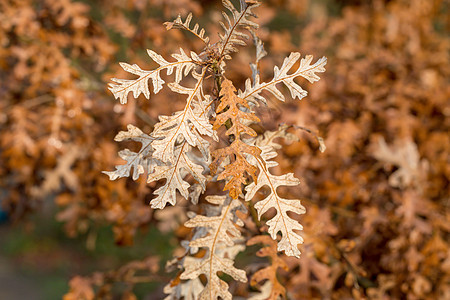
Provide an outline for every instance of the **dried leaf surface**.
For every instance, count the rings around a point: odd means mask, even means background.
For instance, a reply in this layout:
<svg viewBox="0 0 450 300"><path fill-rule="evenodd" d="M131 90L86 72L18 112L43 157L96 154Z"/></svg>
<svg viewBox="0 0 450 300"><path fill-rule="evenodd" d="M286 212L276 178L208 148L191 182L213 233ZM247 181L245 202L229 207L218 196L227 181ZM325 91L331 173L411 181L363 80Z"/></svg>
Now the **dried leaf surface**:
<svg viewBox="0 0 450 300"><path fill-rule="evenodd" d="M260 93L265 90L269 92L281 101L285 101L285 98L282 92L276 87L278 83L282 83L289 89L292 99L299 98L299 101L307 95L307 91L303 90L304 89L293 80L298 77L302 77L313 83L320 79L316 73L325 71L325 67L327 60L325 57L320 58L317 62L311 65L313 57L309 55L301 59L300 53L296 52L292 52L283 62L282 66L279 68L275 65L273 79L269 82L260 82L259 76L255 76L255 80L252 84L251 79L247 79L244 92L239 91L239 97L248 101L266 103L266 99ZM300 58L300 62L299 67L293 73L289 74L288 73L299 60Z"/></svg>
<svg viewBox="0 0 450 300"><path fill-rule="evenodd" d="M257 256L262 257L266 257L266 256L271 258L271 262L269 266L257 271L252 277L250 284L254 286L266 280L271 283L271 288L266 299L275 300L279 299L280 297L284 298L286 293L284 286L278 281L277 276L277 269L281 268L287 271L288 267L284 260L278 256L277 247L277 242L273 240L267 235L259 235L261 236L256 236L250 239L247 243L248 246L257 244L261 243L268 246L263 247L257 252ZM264 292L263 288L260 289Z"/></svg>
<svg viewBox="0 0 450 300"><path fill-rule="evenodd" d="M229 0L222 0L223 5L232 13L232 20L226 13L222 13L226 23L220 22L220 24L225 32L223 35L219 34L220 40L219 48L220 56L223 56L227 59L231 59L230 53L238 51L236 47L237 45L245 46L246 44L244 40L248 39L248 35L239 30L244 29L251 31L255 30L259 27L258 24L248 19L248 17L255 17L254 13L250 10L259 6L260 3L253 1L240 1L241 6L239 12Z"/></svg>
<svg viewBox="0 0 450 300"><path fill-rule="evenodd" d="M129 140L139 142L143 145L138 152L133 152L128 149L121 150L118 155L128 163L116 166L116 171L103 171L103 173L108 175L111 180L124 177L129 177L133 168L132 177L133 180L137 180L141 174L152 172L154 165L152 158L153 149L151 144L154 138L144 133L138 128L130 124L127 127L128 131L121 131L116 136L114 140L120 142Z"/></svg>
<svg viewBox="0 0 450 300"><path fill-rule="evenodd" d="M373 156L377 159L383 162L392 164L400 168L389 177L389 184L394 187L400 187L400 188L409 186L417 181L420 176L420 168L421 170L420 158L417 146L412 140L404 140L399 142L392 146L388 146L384 138L380 137L373 151Z"/></svg>
<svg viewBox="0 0 450 300"><path fill-rule="evenodd" d="M270 208L274 208L278 213L266 223L269 227L268 232L275 241L280 231L282 236L278 244L278 251L285 251L286 255L300 257L300 252L297 245L303 243L303 238L295 231L303 229L302 225L296 220L290 217L287 213L289 211L299 214L305 214L305 209L297 199L286 199L279 196L277 190L278 186L295 186L299 184L299 180L291 173L286 174L279 176L271 174L269 168L277 166L279 163L269 160L277 156L275 149L280 146L272 140L276 137L286 135L285 131L286 127L281 127L278 133L270 132L263 137L256 139L255 143L262 151L261 156L261 160L250 156L249 155L248 160L259 168L259 173L257 183L253 182L246 187L245 201L251 201L258 190L266 185L270 190L268 195L262 200L258 201L255 205L259 220Z"/></svg>
<svg viewBox="0 0 450 300"><path fill-rule="evenodd" d="M193 28L190 28L190 23L192 19L192 13L189 13L184 22L182 20L180 15L178 15L176 19L172 22L167 22L163 24L165 25L167 30L169 30L173 28L180 28L188 31L195 35L207 45L209 44L209 37L205 37L205 30L202 28L196 23Z"/></svg>
<svg viewBox="0 0 450 300"><path fill-rule="evenodd" d="M199 185L191 195L194 202L198 200L198 195L204 191L206 178L203 174L204 165L208 165L210 159L209 144L201 135L205 135L217 138L208 119L209 113L207 108L210 102L209 96L203 94L202 86L206 69L205 67L201 74L193 73L197 81L193 89L184 87L175 82L168 85L175 92L188 95L184 110L175 113L171 116L160 116L160 122L156 124L152 133L148 135L132 125L128 125L128 132L121 132L116 136L115 141L132 140L143 143L140 151L136 153L126 149L119 152L120 156L128 162L121 166L116 166L116 171L110 172L104 172L112 180L122 177L128 177L133 167L133 179L136 180L140 174L148 173L147 183L163 179L167 181L153 193L158 196L151 201L152 208L164 208L168 203L175 205L177 189L186 200L190 197L189 189L191 185L183 179L190 173ZM200 159L191 153L193 147L197 147L204 156Z"/></svg>
<svg viewBox="0 0 450 300"><path fill-rule="evenodd" d="M240 239L241 234L237 226L243 226L242 220L238 219L235 214L236 210L246 211L240 201L223 196L209 196L205 199L211 203L219 206L219 215L213 216L206 216L198 215L185 223L185 226L193 228L206 228L206 234L190 242L189 247L203 248L207 251L202 258L187 256L184 261L184 271L180 277L183 280L189 280L196 279L203 273L206 277L208 282L200 294L198 299L216 299L220 297L223 299L231 299L231 294L228 290L228 284L219 277L219 273L225 273L237 280L243 282L248 281L244 270L240 270L233 266L234 262L234 256L243 249L241 245L235 243Z"/></svg>
<svg viewBox="0 0 450 300"><path fill-rule="evenodd" d="M256 137L256 132L246 124L250 122L259 122L259 118L253 113L249 111L249 107L247 102L235 94L236 90L229 79L225 79L222 83L220 94L221 101L216 110L218 114L214 123L215 130L222 126L227 126L226 136L227 134L233 141L229 147L215 150L212 154L214 159L211 165L212 174L215 174L222 163L225 159L231 159L231 162L226 164L223 171L218 175L218 180L226 179L224 190L229 190L230 195L233 199L237 199L242 190L242 185L246 183L247 179L244 174L248 173L255 181L257 168L246 160L244 155L248 154L255 157L259 157L261 151L257 146L248 144L242 140L242 135L247 135L252 137Z"/></svg>
<svg viewBox="0 0 450 300"><path fill-rule="evenodd" d="M174 92L188 95L184 109L175 113L171 116L159 116L160 122L156 124L152 136L156 139L151 143L154 150L153 156L161 161L166 162L174 163L176 158L174 154L176 144L182 143L185 139L191 146L196 147L207 157L209 156L208 144L200 135L205 135L216 138L216 134L213 130L213 128L209 121L206 108L209 104L209 96L204 95L202 85L206 71L205 67L201 73L194 75L197 81L194 88L187 88L173 82L169 86Z"/></svg>
<svg viewBox="0 0 450 300"><path fill-rule="evenodd" d="M206 185L206 177L201 173L204 171L203 167L197 164L192 160L189 152L191 148L188 143L184 143L175 150L175 155L176 159L174 163L155 166L153 172L148 177L147 182L157 181L164 178L166 181L164 185L157 189L154 194L158 196L150 202L152 208L164 208L169 203L175 206L176 200L176 191L177 189L186 200L189 196L189 189L191 185L187 182L184 179L188 173L192 175L197 182L199 182L200 189L200 193L204 192Z"/></svg>
<svg viewBox="0 0 450 300"><path fill-rule="evenodd" d="M41 186L37 187L33 187L31 191L32 195L39 198L42 198L51 193L56 191L60 188L62 180L64 182L65 186L73 191L77 190L79 186L79 182L77 177L72 169L73 165L77 160L83 156L84 152L78 146L74 145L67 145L68 151L64 155L60 156L58 160L57 165L55 169L45 172L45 178Z"/></svg>
<svg viewBox="0 0 450 300"><path fill-rule="evenodd" d="M204 287L199 278L196 278L180 283L172 287L170 283L164 287L164 293L169 295L164 298L164 300L176 300L180 299L189 300L194 300L198 299L199 294L204 288Z"/></svg>
<svg viewBox="0 0 450 300"><path fill-rule="evenodd" d="M135 64L131 65L126 63L120 63L121 67L126 71L132 74L139 76L139 78L133 80L112 78L115 83L109 83L109 89L114 95L116 99L119 99L121 104L127 103L127 97L130 92L132 92L135 99L142 93L148 100L150 96L149 80L152 79L153 91L156 95L161 90L165 82L161 77L161 71L166 70L167 74L170 75L175 71L175 82L179 83L183 77L187 76L192 71L196 65L192 58L190 57L180 48L180 54L174 54L171 56L177 60L174 62L167 62L162 56L151 50L147 51L149 56L157 63L159 64L159 67L151 71L142 70L139 66Z"/></svg>

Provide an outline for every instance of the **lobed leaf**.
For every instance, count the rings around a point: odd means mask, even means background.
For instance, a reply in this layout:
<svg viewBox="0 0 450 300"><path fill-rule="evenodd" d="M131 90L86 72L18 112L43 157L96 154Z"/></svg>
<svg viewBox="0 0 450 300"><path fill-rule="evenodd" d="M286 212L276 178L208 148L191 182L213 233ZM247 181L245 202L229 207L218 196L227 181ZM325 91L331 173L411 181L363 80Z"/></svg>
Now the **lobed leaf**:
<svg viewBox="0 0 450 300"><path fill-rule="evenodd" d="M248 246L254 245L260 243L266 245L257 252L257 256L262 257L270 257L271 261L270 265L266 267L255 272L251 280L250 284L254 286L266 280L271 283L270 286L270 291L266 294L268 294L266 299L271 299L275 300L280 298L285 298L286 291L283 285L278 281L277 276L277 269L281 268L286 271L288 270L287 264L278 256L277 247L277 242L273 240L267 235L259 235L251 238L247 243Z"/></svg>
<svg viewBox="0 0 450 300"><path fill-rule="evenodd" d="M220 297L223 299L231 299L231 294L228 290L228 286L226 282L219 278L218 273L221 272L228 274L236 280L243 282L247 282L245 271L237 269L233 265L235 255L244 248L242 245L237 244L241 237L241 233L236 226L243 226L242 220L238 219L235 213L238 210L245 211L245 208L240 201L224 196L207 196L207 201L214 204L221 204L218 208L219 214L215 216L206 216L198 215L186 222L184 226L192 228L206 228L206 234L190 242L189 246L203 248L207 251L203 257L193 257L189 256L184 259L184 270L179 279L186 280L193 280L204 274L207 279L207 284L198 296L198 299L216 299Z"/></svg>
<svg viewBox="0 0 450 300"><path fill-rule="evenodd" d="M252 137L256 136L256 132L248 126L248 122L258 122L259 120L254 113L248 111L249 107L246 101L236 96L235 92L236 90L232 84L227 78L222 82L220 94L221 99L216 111L218 114L214 123L213 128L215 130L222 126L227 126L226 134L234 139L230 146L220 149L215 150L212 154L214 159L211 165L211 170L214 175L225 158L230 159L226 164L223 171L218 175L218 180L226 179L224 190L229 190L230 195L233 199L237 199L242 190L242 186L247 180L244 174L248 174L255 180L257 179L256 174L257 168L246 160L245 153L258 158L261 152L257 146L248 144L240 137L245 134Z"/></svg>
<svg viewBox="0 0 450 300"><path fill-rule="evenodd" d="M317 62L312 65L311 64L313 57L308 55L300 60L299 66L296 71L291 74L287 74L299 60L301 56L299 52L292 52L283 62L282 66L279 68L275 65L273 79L269 82L260 83L259 75L255 76L253 84L250 79L247 79L244 91L239 91L238 95L243 99L253 102L260 102L266 105L266 100L260 93L265 90L269 92L281 101L285 101L285 98L282 92L277 88L277 84L282 83L288 88L293 99L297 98L302 99L307 95L307 91L304 90L293 80L298 77L302 77L313 83L320 79L316 73L325 71L325 67L327 60L325 57L320 58Z"/></svg>
<svg viewBox="0 0 450 300"><path fill-rule="evenodd" d="M152 79L153 91L156 94L161 90L165 82L161 77L161 71L166 69L167 75L171 75L175 70L175 82L180 82L182 78L188 75L193 70L196 65L195 61L190 57L180 48L180 53L171 55L177 60L174 62L167 62L162 56L151 50L147 50L148 54L155 62L159 64L159 67L151 71L142 70L139 66L135 64L131 65L126 63L120 63L121 67L126 71L139 77L139 78L131 80L113 78L112 81L116 83L109 83L109 90L113 93L115 98L120 100L121 105L127 103L127 97L130 92L132 92L135 99L142 93L148 100L150 96L149 80Z"/></svg>
<svg viewBox="0 0 450 300"><path fill-rule="evenodd" d="M184 22L182 20L180 15L178 15L176 19L174 21L170 22L165 22L164 25L165 25L167 30L169 30L173 28L180 28L189 31L200 39L207 45L209 45L209 38L205 36L205 31L202 27L200 30L200 26L196 23L192 29L190 27L190 23L192 19L192 13L189 13Z"/></svg>
<svg viewBox="0 0 450 300"><path fill-rule="evenodd" d="M275 241L279 232L281 232L281 239L278 244L278 251L285 251L286 255L300 257L300 252L297 245L303 243L303 238L294 230L301 230L304 228L298 222L290 217L287 213L289 211L299 214L305 213L305 209L301 204L299 200L284 199L278 195L277 190L278 186L294 186L299 184L299 180L294 177L292 173L277 176L270 173L269 168L279 165L275 161L271 161L277 154L274 149L279 146L270 139L259 138L255 140L255 144L259 146L262 151L261 156L262 160L251 156L247 158L251 164L258 165L259 171L257 182L253 182L245 188L246 192L245 201L251 201L258 190L264 186L268 186L270 190L268 195L262 200L255 204L259 219L271 208L275 209L277 214L266 223L269 227L268 232ZM282 132L274 136L282 136L286 127L281 127Z"/></svg>
<svg viewBox="0 0 450 300"><path fill-rule="evenodd" d="M164 162L175 163L175 158L174 151L176 144L186 141L192 146L200 149L204 155L209 156L209 152L207 149L207 142L199 134L210 136L217 139L216 134L213 130L212 126L209 122L207 115L204 108L209 101L209 97L203 96L202 85L206 69L204 68L201 75L197 75L197 83L193 89L183 87L178 84L171 84L169 88L178 93L187 94L188 96L184 110L175 113L171 116L159 116L160 122L156 124L152 136L156 138L151 145L155 149L153 153L154 157Z"/></svg>
<svg viewBox="0 0 450 300"><path fill-rule="evenodd" d="M164 178L166 181L164 185L157 189L154 193L157 197L151 200L150 204L152 208L157 208L162 209L169 203L175 206L176 200L176 190L178 190L185 199L188 199L190 195L188 190L190 186L184 179L189 172L199 184L202 192L206 189L206 177L202 175L203 167L197 164L192 161L189 155L189 150L192 148L186 143L176 149L175 152L176 159L174 163L165 165L156 166L153 173L149 174L147 181L148 182L156 181Z"/></svg>
<svg viewBox="0 0 450 300"><path fill-rule="evenodd" d="M239 12L229 0L222 0L223 5L232 13L232 21L226 13L222 13L226 23L220 22L220 24L225 32L223 35L219 34L220 39L219 46L220 57L224 57L226 59L230 59L230 53L238 51L236 47L237 45L244 46L247 44L243 41L249 37L239 30L242 29L246 29L250 31L254 31L259 27L258 24L252 21L248 20L248 17L256 17L251 10L259 6L261 4L256 1L241 1L241 7Z"/></svg>
<svg viewBox="0 0 450 300"><path fill-rule="evenodd" d="M156 139L144 133L138 128L130 124L127 127L128 131L122 131L117 134L114 140L120 142L120 141L131 140L139 142L143 145L139 151L140 152L133 152L129 149L121 150L118 155L128 163L116 166L116 171L104 171L101 173L107 174L111 180L124 177L129 177L133 168L132 179L137 180L141 174L152 172L155 163L152 158L153 149L151 143Z"/></svg>
<svg viewBox="0 0 450 300"><path fill-rule="evenodd" d="M164 298L164 300L176 300L180 299L189 300L194 300L198 299L198 296L201 290L202 291L204 287L199 278L195 278L188 281L182 282L174 286L169 283L164 288L164 293L169 295Z"/></svg>

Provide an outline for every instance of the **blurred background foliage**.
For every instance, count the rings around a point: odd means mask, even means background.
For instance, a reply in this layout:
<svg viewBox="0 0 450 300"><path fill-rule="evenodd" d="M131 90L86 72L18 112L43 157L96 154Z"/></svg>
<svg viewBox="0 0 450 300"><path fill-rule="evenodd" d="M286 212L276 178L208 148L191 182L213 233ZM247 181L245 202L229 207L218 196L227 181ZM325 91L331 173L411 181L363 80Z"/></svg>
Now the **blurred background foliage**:
<svg viewBox="0 0 450 300"><path fill-rule="evenodd" d="M265 128L273 129L281 122L307 127L324 137L327 151L320 155L313 137L297 131L301 140L285 147L278 157L282 171L293 171L302 182L299 191L308 212L299 219L305 228L301 260L285 258L289 269L280 273L280 281L287 287L289 299L450 299L450 238L449 181L450 119L449 2L444 0L266 0L257 11L261 37L269 54L260 64L262 78L271 78L273 69L291 51L328 57L327 73L314 87L305 83L309 96L300 102L288 102L284 107L274 102L260 111ZM160 211L152 211L147 205L156 186L124 179L112 182L100 172L120 163L117 158L118 145L112 139L130 122L150 132L159 115L168 115L183 103L165 89L158 95L120 105L106 89L111 77L125 78L118 61L125 61L149 68L153 66L144 49L151 48L167 58L181 46L185 50L202 48L197 41L179 31L166 31L162 23L191 12L212 37L219 31L220 1L194 0L102 0L96 1L48 0L0 0L0 265L0 298L47 299L76 299L111 296L115 299L153 299L163 297L162 288L171 278L163 269L174 249L189 232L182 224L187 203ZM246 47L228 67L229 78L242 87L251 70L241 67L253 61L254 47ZM254 246L241 256L250 275L263 260L254 258ZM235 283L231 286L234 296L249 297L248 289Z"/></svg>

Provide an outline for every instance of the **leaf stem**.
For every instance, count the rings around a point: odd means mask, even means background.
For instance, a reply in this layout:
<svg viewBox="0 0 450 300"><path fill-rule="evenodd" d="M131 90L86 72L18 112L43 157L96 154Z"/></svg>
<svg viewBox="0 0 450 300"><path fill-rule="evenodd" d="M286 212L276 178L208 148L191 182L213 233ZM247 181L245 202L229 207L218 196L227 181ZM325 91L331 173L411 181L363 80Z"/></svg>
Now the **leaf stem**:
<svg viewBox="0 0 450 300"><path fill-rule="evenodd" d="M261 223L258 217L257 212L252 201L246 201L247 206L249 210L253 221L257 227L260 232L261 230Z"/></svg>

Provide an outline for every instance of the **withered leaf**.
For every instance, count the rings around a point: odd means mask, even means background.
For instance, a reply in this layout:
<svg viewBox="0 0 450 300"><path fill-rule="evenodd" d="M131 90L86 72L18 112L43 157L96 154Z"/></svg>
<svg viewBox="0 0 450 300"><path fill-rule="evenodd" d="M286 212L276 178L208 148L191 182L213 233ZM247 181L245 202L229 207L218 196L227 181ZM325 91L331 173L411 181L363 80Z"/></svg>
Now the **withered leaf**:
<svg viewBox="0 0 450 300"><path fill-rule="evenodd" d="M161 161L173 163L175 159L174 151L176 144L186 141L193 147L197 147L201 150L207 148L204 144L209 144L199 134L206 135L217 139L216 134L213 130L212 126L209 122L206 107L209 103L209 96L204 96L202 86L206 70L204 67L201 74L194 75L197 81L193 89L183 87L176 83L169 84L169 87L175 92L182 94L187 94L188 96L184 110L175 113L171 116L159 116L160 122L155 125L152 135L156 139L151 143L154 150L153 156Z"/></svg>
<svg viewBox="0 0 450 300"><path fill-rule="evenodd" d="M204 256L200 258L189 256L185 258L183 265L185 269L180 278L183 280L192 280L198 278L201 274L205 275L208 281L206 285L199 295L199 299L216 299L220 297L223 299L231 299L231 294L228 290L228 286L226 282L219 278L218 272L223 272L242 282L246 282L247 278L245 272L234 267L234 256L243 249L241 245L235 243L240 239L241 234L237 226L243 226L242 220L238 219L235 214L236 210L246 211L240 201L223 196L208 196L206 201L219 206L219 215L213 216L206 216L198 215L186 222L185 226L193 228L203 227L208 231L204 236L191 241L189 246L203 248L207 251Z"/></svg>
<svg viewBox="0 0 450 300"><path fill-rule="evenodd" d="M166 70L167 74L170 75L175 71L175 82L180 82L182 78L188 75L193 70L196 64L180 47L180 54L174 54L171 56L177 60L174 62L167 62L162 56L151 50L147 51L149 56L157 63L159 64L159 67L151 71L142 70L137 64L132 65L125 63L120 63L121 67L126 71L135 75L139 76L139 78L133 80L112 78L115 83L109 83L109 89L114 95L116 99L119 99L121 104L126 104L128 93L132 92L135 99L142 93L148 100L150 96L150 91L148 82L151 78L153 86L153 90L155 94L159 92L165 82L161 77L160 74L162 70Z"/></svg>
<svg viewBox="0 0 450 300"><path fill-rule="evenodd" d="M403 188L409 186L414 183L418 184L418 180L421 176L420 172L423 166L420 163L420 156L416 144L410 140L406 140L398 141L395 145L389 146L387 144L383 137L379 137L377 143L373 148L372 155L377 159L383 162L392 164L400 168L389 177L389 184L394 187L398 187Z"/></svg>
<svg viewBox="0 0 450 300"><path fill-rule="evenodd" d="M277 242L273 240L267 235L260 235L252 238L248 240L247 245L254 245L260 243L267 245L259 250L256 256L263 257L267 256L271 258L271 261L269 266L257 271L252 277L250 284L254 286L266 280L271 283L271 288L266 299L275 300L279 299L280 297L284 298L286 291L283 285L278 281L277 276L277 269L281 268L285 270L289 270L287 264L278 256L277 247Z"/></svg>
<svg viewBox="0 0 450 300"><path fill-rule="evenodd" d="M200 26L196 23L192 29L190 27L190 23L192 19L192 13L189 13L184 22L182 20L180 15L178 15L176 19L172 22L165 22L164 25L165 25L167 30L169 30L173 28L180 28L189 31L200 39L207 45L209 44L209 37L205 37L205 31L202 27L200 30Z"/></svg>
<svg viewBox="0 0 450 300"><path fill-rule="evenodd" d="M296 220L290 217L287 213L289 211L299 214L305 214L305 209L297 199L285 199L279 196L277 190L278 186L295 186L299 184L299 180L294 177L292 173L285 174L280 176L274 175L270 173L269 168L277 166L277 162L270 160L278 155L274 149L279 146L273 140L273 138L260 138L256 139L255 143L262 151L260 160L250 156L249 155L248 160L259 168L259 173L257 183L253 182L246 187L245 201L251 201L258 190L264 186L268 186L270 190L268 195L262 200L258 201L255 205L259 218L271 208L274 208L278 213L266 223L269 227L268 231L273 239L277 239L278 232L281 232L282 237L278 245L278 251L285 251L286 255L300 257L300 252L297 245L303 243L303 239L295 230L303 230L302 225ZM265 137L286 135L285 131L286 127L280 127L280 133L275 135L268 133Z"/></svg>
<svg viewBox="0 0 450 300"><path fill-rule="evenodd" d="M175 149L175 155L176 159L174 163L172 164L159 165L154 167L154 171L148 176L147 182L156 181L165 178L166 180L165 184L156 190L154 193L157 197L151 200L150 204L152 208L164 208L169 203L175 206L176 200L176 191L177 189L186 200L189 196L189 190L190 184L184 180L187 174L191 174L201 187L201 193L206 189L206 177L202 174L203 170L203 167L193 162L189 154L190 147L187 142L182 145Z"/></svg>
<svg viewBox="0 0 450 300"><path fill-rule="evenodd" d="M143 145L139 151L140 152L133 152L128 149L122 150L119 152L119 156L128 162L124 165L117 165L115 171L103 171L103 173L108 175L111 180L124 177L129 177L132 168L133 168L132 179L137 180L141 174L148 172L152 172L155 163L153 162L152 157L153 148L151 147L151 143L154 139L154 138L144 133L138 128L130 124L127 127L128 131L122 131L117 134L114 140L120 142L120 141L131 140L139 142Z"/></svg>
<svg viewBox="0 0 450 300"><path fill-rule="evenodd" d="M231 59L230 53L238 51L236 47L238 45L244 46L247 44L243 41L249 37L246 34L238 30L243 29L251 31L255 30L259 27L257 23L249 20L248 17L255 16L251 10L259 6L260 3L253 1L241 2L241 7L239 12L229 0L222 0L223 5L232 13L232 21L227 14L223 12L222 14L226 22L226 26L222 21L220 24L225 32L223 35L219 34L220 40L219 48L220 56L224 56L227 59Z"/></svg>
<svg viewBox="0 0 450 300"><path fill-rule="evenodd" d="M311 64L313 57L308 55L300 60L300 64L297 70L293 74L288 74L289 70L297 63L301 56L299 52L292 52L283 62L282 66L279 68L275 65L273 79L269 82L260 83L260 79L259 76L255 76L255 80L252 84L251 79L247 79L244 91L239 91L238 96L245 100L255 102L267 103L266 99L260 93L265 90L269 92L281 101L285 101L285 98L282 92L276 87L278 83L283 83L288 89L293 99L297 98L302 99L307 95L307 91L304 90L293 80L298 77L302 77L313 83L320 79L316 72L324 72L327 61L325 57L320 58L317 62L312 65Z"/></svg>
<svg viewBox="0 0 450 300"><path fill-rule="evenodd" d="M226 134L234 139L230 146L222 149L217 149L212 154L214 159L210 167L214 175L225 158L232 158L231 162L225 165L224 171L219 174L218 180L226 179L224 190L230 190L230 196L236 200L241 193L242 186L246 181L245 173L249 174L256 181L256 174L257 168L246 160L244 155L248 154L254 157L260 157L261 150L256 145L250 145L243 141L241 136L245 134L252 137L256 136L256 132L248 126L248 122L259 122L259 118L253 113L248 111L244 111L244 109L249 109L247 102L234 94L236 90L229 79L224 79L221 86L220 96L222 96L221 101L216 110L218 114L214 123L213 129L217 130L220 126L227 126ZM230 122L230 126L227 122Z"/></svg>

